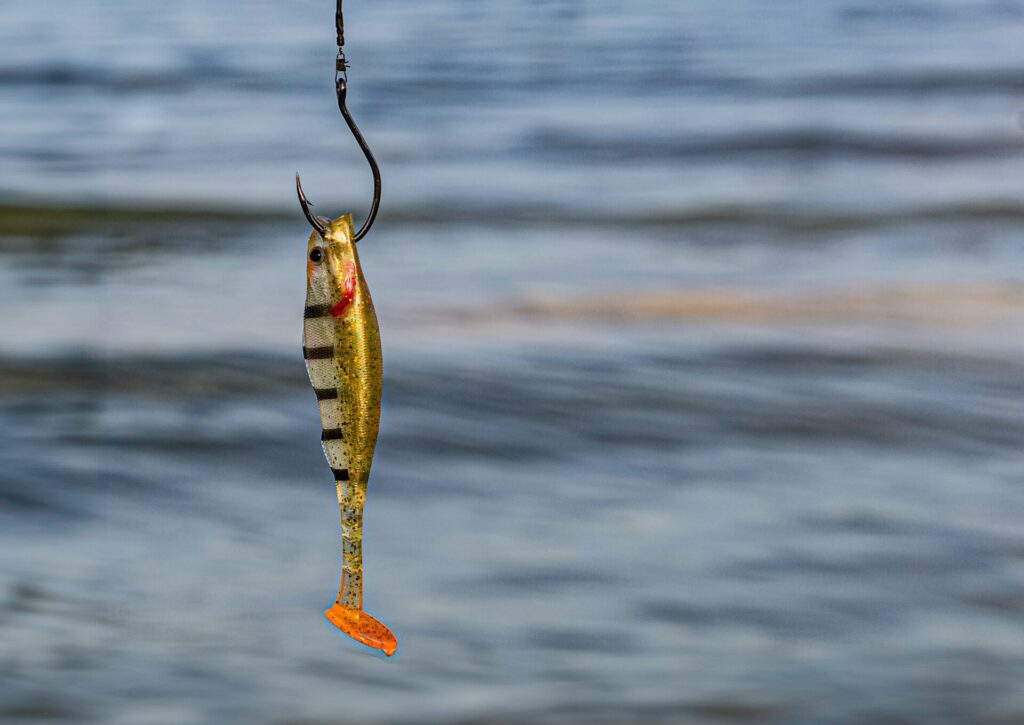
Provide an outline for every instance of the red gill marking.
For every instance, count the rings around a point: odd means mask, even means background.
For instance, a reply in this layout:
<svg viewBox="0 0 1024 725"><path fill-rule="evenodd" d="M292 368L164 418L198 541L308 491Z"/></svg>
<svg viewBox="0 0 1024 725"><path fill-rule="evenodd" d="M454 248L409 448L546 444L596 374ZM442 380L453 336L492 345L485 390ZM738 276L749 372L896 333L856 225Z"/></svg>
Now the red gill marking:
<svg viewBox="0 0 1024 725"><path fill-rule="evenodd" d="M338 317L342 316L353 300L356 292L357 277L355 267L351 261L345 264L345 279L342 288L342 299L331 307L331 316Z"/></svg>

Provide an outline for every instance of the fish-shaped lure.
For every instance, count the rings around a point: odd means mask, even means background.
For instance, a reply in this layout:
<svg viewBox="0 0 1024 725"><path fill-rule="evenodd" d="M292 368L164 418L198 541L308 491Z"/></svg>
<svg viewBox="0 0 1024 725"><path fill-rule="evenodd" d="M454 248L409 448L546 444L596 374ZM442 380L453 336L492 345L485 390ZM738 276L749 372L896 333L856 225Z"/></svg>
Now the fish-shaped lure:
<svg viewBox="0 0 1024 725"><path fill-rule="evenodd" d="M394 653L398 642L390 630L363 610L362 525L367 486L379 428L382 381L381 343L376 315L354 243L351 215L345 215L325 224L323 235L314 230L307 244L307 288L304 318L303 352L309 377L315 392L321 418L323 448L335 480L341 517L343 569L338 597L325 614L332 624L354 639L389 656Z"/></svg>

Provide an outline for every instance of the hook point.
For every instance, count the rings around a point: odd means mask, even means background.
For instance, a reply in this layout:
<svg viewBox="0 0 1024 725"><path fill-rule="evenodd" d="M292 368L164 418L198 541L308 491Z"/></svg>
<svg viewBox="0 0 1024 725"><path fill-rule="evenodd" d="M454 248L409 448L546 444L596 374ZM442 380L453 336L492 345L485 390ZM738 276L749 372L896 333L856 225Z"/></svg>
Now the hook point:
<svg viewBox="0 0 1024 725"><path fill-rule="evenodd" d="M300 177L298 172L296 172L296 187L298 198L304 214L307 220L316 231L323 237L326 232L326 221L312 213L310 209L312 205L305 196L301 183Z"/></svg>

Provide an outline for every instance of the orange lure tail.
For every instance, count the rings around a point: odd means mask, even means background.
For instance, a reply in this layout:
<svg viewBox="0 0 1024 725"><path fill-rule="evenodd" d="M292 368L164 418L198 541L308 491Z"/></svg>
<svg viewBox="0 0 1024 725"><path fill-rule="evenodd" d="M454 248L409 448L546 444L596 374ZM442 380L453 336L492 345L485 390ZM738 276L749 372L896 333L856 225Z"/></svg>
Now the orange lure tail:
<svg viewBox="0 0 1024 725"><path fill-rule="evenodd" d="M365 645L382 651L386 656L390 656L397 650L397 640L395 636L386 626L364 611L346 607L337 603L325 611L325 615L330 622L340 630L357 641Z"/></svg>

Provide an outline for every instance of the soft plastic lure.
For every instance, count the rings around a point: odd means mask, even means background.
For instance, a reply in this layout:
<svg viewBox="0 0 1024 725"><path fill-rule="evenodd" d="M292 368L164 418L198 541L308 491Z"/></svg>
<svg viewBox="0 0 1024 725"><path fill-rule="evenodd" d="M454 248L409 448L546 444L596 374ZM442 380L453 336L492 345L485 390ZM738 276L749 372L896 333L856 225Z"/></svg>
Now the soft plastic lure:
<svg viewBox="0 0 1024 725"><path fill-rule="evenodd" d="M384 625L363 610L362 525L368 480L379 428L382 381L381 339L374 309L355 246L373 224L380 202L382 180L375 160L346 106L347 66L342 48L344 41L342 0L337 1L336 19L338 54L336 62L336 90L338 107L370 165L374 182L374 195L370 211L359 232L353 232L352 217L347 214L331 221L313 214L296 174L297 193L305 216L314 230L307 243L307 287L304 320L303 349L307 370L316 395L322 426L322 444L336 483L342 530L342 575L337 600L324 612L329 621L350 637L389 656L398 648L395 635Z"/></svg>
<svg viewBox="0 0 1024 725"><path fill-rule="evenodd" d="M363 610L362 525L368 480L379 428L382 381L381 345L377 318L354 243L351 215L345 215L328 223L322 237L317 231L310 235L307 247L307 289L304 316L303 352L309 377L315 392L321 419L323 448L335 479L341 516L343 569L338 597L325 614L334 625L353 638L390 656L398 646L393 632Z"/></svg>

